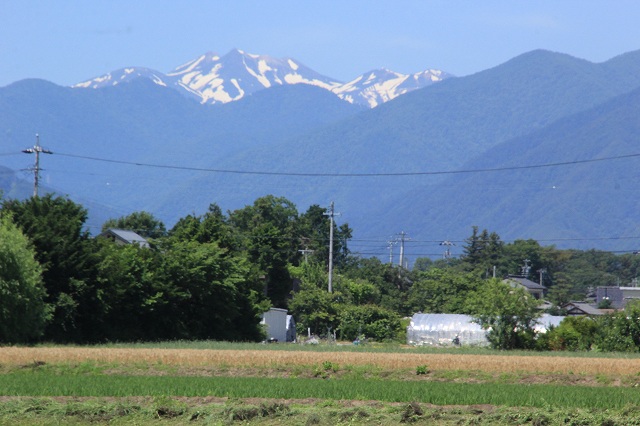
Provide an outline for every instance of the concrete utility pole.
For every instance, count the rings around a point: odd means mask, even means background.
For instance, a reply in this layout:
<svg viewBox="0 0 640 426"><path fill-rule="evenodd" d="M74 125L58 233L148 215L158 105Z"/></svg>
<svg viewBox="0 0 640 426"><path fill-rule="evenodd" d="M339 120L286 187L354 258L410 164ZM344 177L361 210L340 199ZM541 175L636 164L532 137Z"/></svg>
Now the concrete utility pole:
<svg viewBox="0 0 640 426"><path fill-rule="evenodd" d="M312 254L314 251L314 250L307 249L305 246L305 249L298 250L298 252L302 253L304 257L305 263L308 263L308 254Z"/></svg>
<svg viewBox="0 0 640 426"><path fill-rule="evenodd" d="M542 287L543 283L543 275L547 272L546 269L547 268L542 268L537 271L539 274L539 283Z"/></svg>
<svg viewBox="0 0 640 426"><path fill-rule="evenodd" d="M391 240L386 242L388 243L389 254L389 264L393 264L393 247L397 242L398 241Z"/></svg>
<svg viewBox="0 0 640 426"><path fill-rule="evenodd" d="M530 272L531 266L530 267L531 260L527 259L526 259L522 262L524 262L524 266L522 268L522 276L526 278L528 278Z"/></svg>
<svg viewBox="0 0 640 426"><path fill-rule="evenodd" d="M39 164L40 158L40 153L52 154L52 152L48 150L42 148L39 143L39 134L36 134L36 143L33 147L25 149L22 152L30 154L35 153L35 160L34 167L29 170L33 170L34 174L34 188L33 197L38 197L39 177L40 168Z"/></svg>
<svg viewBox="0 0 640 426"><path fill-rule="evenodd" d="M445 250L443 256L444 259L448 259L451 258L451 254L450 247L455 245L454 243L448 240L445 240L440 243L441 246L445 246Z"/></svg>
<svg viewBox="0 0 640 426"><path fill-rule="evenodd" d="M328 286L328 292L332 293L333 269L333 237L334 219L334 215L340 215L334 212L334 203L333 200L330 204L329 212L323 214L330 217L330 231L329 254L329 265Z"/></svg>
<svg viewBox="0 0 640 426"><path fill-rule="evenodd" d="M404 267L404 245L407 234L403 231L400 234L400 255L399 266Z"/></svg>

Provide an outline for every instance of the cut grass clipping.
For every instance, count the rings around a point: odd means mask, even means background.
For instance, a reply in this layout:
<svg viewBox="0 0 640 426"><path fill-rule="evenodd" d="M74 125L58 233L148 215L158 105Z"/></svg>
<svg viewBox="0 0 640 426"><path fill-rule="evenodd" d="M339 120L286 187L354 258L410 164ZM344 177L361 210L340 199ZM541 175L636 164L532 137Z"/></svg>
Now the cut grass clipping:
<svg viewBox="0 0 640 426"><path fill-rule="evenodd" d="M394 402L415 401L440 405L465 405L484 404L512 406L544 407L550 405L567 408L619 408L636 404L640 396L637 388L615 388L545 385L520 385L493 383L489 384L363 380L335 380L238 377L131 376L95 375L60 376L47 372L16 372L0 376L0 387L6 396L72 396L111 397L146 396L184 396L188 397L209 396L240 398L259 397L263 398L290 399L317 398L339 400L374 400Z"/></svg>

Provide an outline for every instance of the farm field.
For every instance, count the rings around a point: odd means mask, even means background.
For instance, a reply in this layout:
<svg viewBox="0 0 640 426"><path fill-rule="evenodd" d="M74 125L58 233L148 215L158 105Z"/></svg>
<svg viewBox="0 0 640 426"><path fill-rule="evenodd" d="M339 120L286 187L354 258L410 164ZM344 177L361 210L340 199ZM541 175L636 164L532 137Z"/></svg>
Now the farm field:
<svg viewBox="0 0 640 426"><path fill-rule="evenodd" d="M636 356L569 354L508 353L483 350L464 352L392 348L314 347L294 345L232 345L198 348L186 344L173 347L146 345L75 347L0 347L0 424L150 424L160 419L166 424L232 424L237 422L263 424L394 424L407 422L432 424L640 424L640 357Z"/></svg>

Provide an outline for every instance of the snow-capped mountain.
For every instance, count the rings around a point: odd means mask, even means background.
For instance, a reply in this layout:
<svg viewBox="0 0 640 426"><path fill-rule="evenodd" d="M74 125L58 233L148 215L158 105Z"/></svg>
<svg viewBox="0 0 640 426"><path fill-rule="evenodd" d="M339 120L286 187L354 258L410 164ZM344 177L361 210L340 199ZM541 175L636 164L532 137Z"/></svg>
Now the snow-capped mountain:
<svg viewBox="0 0 640 426"><path fill-rule="evenodd" d="M422 72L410 75L402 74L385 69L379 69L364 74L349 82L332 89L339 97L353 103L364 104L372 108L410 91L421 88L450 76L442 71L430 69Z"/></svg>
<svg viewBox="0 0 640 426"><path fill-rule="evenodd" d="M93 89L116 85L122 83L131 81L138 78L146 78L151 80L155 83L162 86L167 86L171 84L168 80L166 75L158 71L152 69L141 67L131 67L120 69L99 77L75 85L72 87L83 88L93 88Z"/></svg>
<svg viewBox="0 0 640 426"><path fill-rule="evenodd" d="M256 91L277 85L294 84L308 84L321 87L329 90L341 84L328 77L321 75L290 58L278 59L263 55L248 54L240 50L234 49L222 58L212 53L208 53L169 72L167 76L174 79L175 84L201 97L203 103L229 102L237 100Z"/></svg>
<svg viewBox="0 0 640 426"><path fill-rule="evenodd" d="M134 67L121 69L93 79L74 85L75 88L99 88L114 85L137 78L147 78L159 85L170 87L196 98L203 104L225 103L238 100L257 91L278 85L297 84L308 84L329 90L348 102L367 106L372 108L405 93L451 77L447 73L437 70L429 70L411 75L402 74L387 70L376 70L360 76L347 83L343 83L319 73L290 58L279 59L264 55L249 54L235 48L227 54L221 57L214 53L207 53L194 60L188 62L165 74L148 68Z"/></svg>

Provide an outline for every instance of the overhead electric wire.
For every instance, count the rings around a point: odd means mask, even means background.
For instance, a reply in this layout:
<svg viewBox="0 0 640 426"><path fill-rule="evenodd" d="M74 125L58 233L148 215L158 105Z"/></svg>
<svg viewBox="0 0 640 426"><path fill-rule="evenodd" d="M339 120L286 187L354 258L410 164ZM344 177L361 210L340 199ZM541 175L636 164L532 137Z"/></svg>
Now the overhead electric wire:
<svg viewBox="0 0 640 426"><path fill-rule="evenodd" d="M286 176L309 177L377 177L410 176L438 175L491 172L517 170L541 168L554 167L599 162L631 158L640 157L640 153L583 160L574 160L570 161L519 166L510 166L491 168L465 169L455 170L411 172L367 173L319 173L297 172L277 172L223 169L203 168L199 167L179 166L109 159L56 152L57 155L88 160L128 165L167 169L234 174L261 175Z"/></svg>

